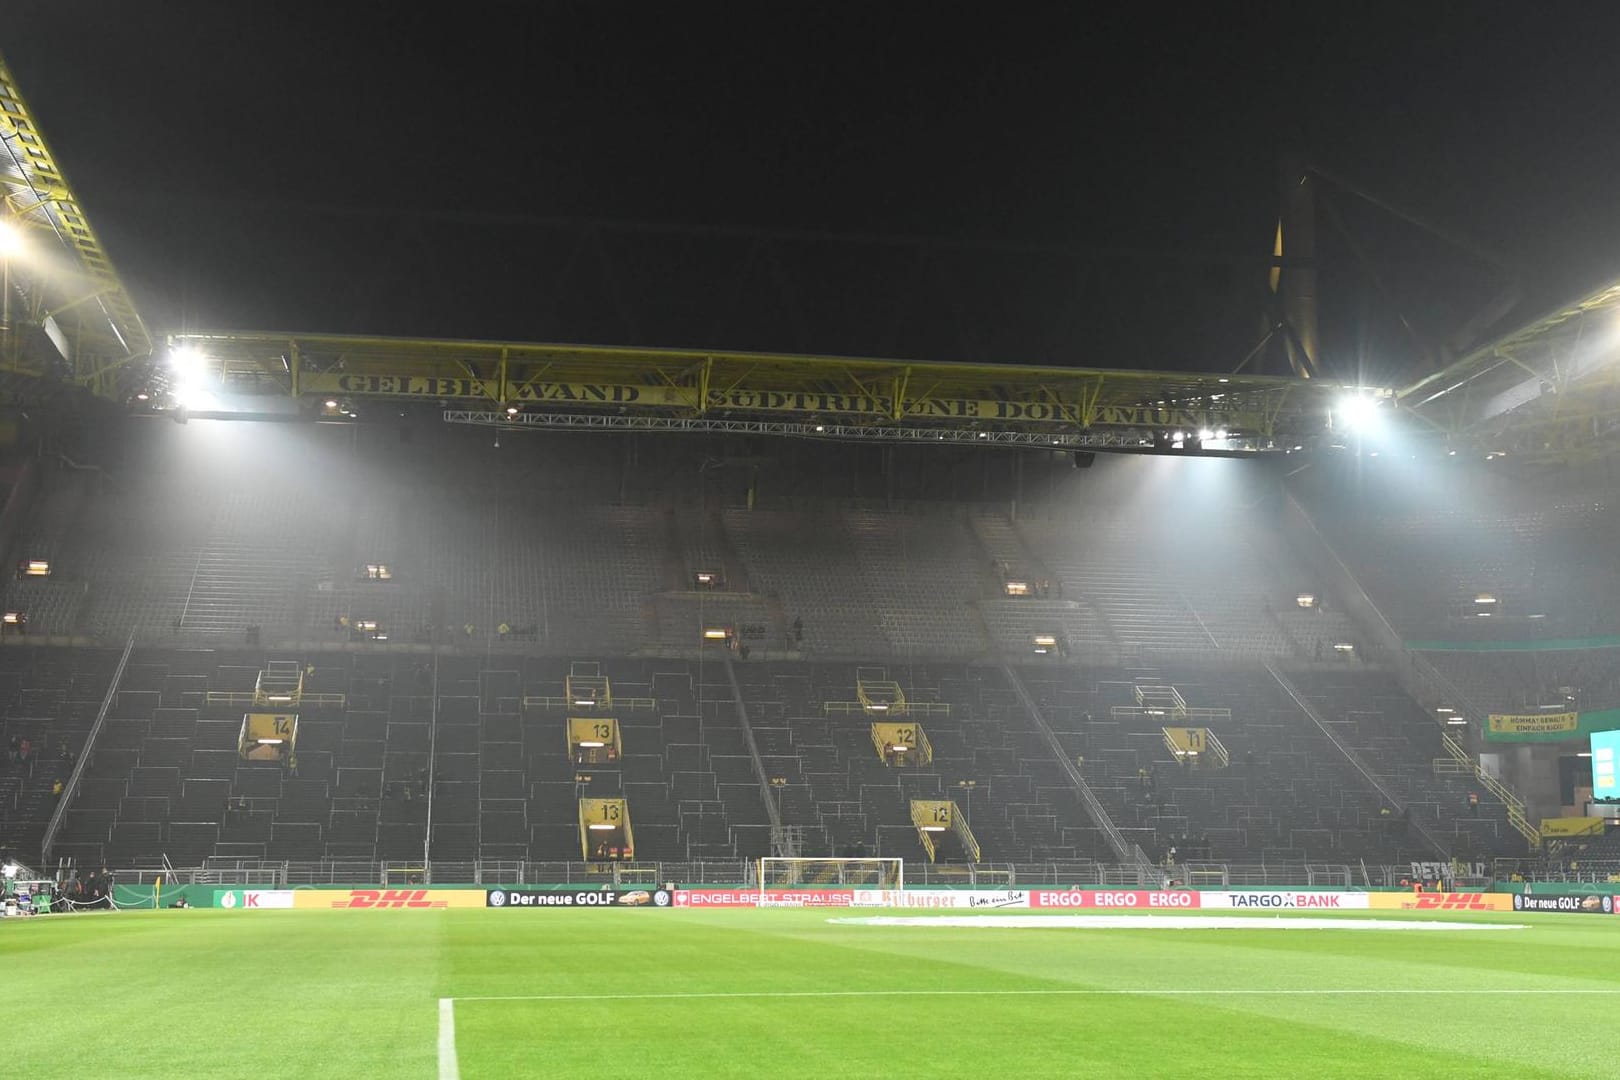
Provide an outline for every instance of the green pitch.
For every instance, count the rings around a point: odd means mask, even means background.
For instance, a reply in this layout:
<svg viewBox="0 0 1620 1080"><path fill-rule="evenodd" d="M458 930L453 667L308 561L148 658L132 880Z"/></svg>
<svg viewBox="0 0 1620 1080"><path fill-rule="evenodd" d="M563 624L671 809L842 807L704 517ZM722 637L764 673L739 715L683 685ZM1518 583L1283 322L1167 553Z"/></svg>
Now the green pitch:
<svg viewBox="0 0 1620 1080"><path fill-rule="evenodd" d="M491 910L230 912L194 910L35 918L0 924L0 961L12 989L5 1012L18 1061L56 1053L119 1077L205 1078L538 1077L1094 1077L1620 1077L1610 1024L1620 1001L1620 919L1595 916L1485 916L1532 927L1500 932L986 929L829 925L830 911Z"/></svg>

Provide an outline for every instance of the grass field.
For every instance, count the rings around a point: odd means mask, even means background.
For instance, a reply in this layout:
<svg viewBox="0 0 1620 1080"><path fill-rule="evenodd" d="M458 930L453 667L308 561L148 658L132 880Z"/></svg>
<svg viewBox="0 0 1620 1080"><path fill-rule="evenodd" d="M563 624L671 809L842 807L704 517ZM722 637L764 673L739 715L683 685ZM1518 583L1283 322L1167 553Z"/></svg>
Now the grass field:
<svg viewBox="0 0 1620 1080"><path fill-rule="evenodd" d="M0 924L0 962L12 989L7 1026L16 1061L56 1054L120 1077L602 1077L1181 1077L1620 1077L1610 1024L1620 1001L1620 918L1573 916L1475 916L1530 928L1490 932L883 927L829 923L841 911L452 910L426 911L169 911L46 917Z"/></svg>

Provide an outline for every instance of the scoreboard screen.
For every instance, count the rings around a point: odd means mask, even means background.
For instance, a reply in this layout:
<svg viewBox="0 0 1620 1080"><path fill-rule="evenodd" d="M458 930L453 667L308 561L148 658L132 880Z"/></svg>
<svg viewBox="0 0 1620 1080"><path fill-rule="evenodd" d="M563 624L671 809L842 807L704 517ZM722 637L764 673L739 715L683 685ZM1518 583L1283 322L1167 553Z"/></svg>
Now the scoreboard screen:
<svg viewBox="0 0 1620 1080"><path fill-rule="evenodd" d="M1620 760L1620 730L1593 733L1590 737L1590 743L1594 789L1593 798L1600 801L1620 801L1620 786L1617 782L1616 762Z"/></svg>

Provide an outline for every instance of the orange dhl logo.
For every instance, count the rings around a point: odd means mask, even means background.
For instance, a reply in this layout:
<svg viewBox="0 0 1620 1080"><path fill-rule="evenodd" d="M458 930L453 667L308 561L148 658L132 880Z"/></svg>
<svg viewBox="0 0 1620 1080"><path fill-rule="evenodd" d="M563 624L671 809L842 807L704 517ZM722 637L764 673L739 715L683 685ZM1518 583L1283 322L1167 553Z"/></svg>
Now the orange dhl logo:
<svg viewBox="0 0 1620 1080"><path fill-rule="evenodd" d="M1416 897L1415 902L1410 906L1416 909L1467 910L1488 911L1493 910L1492 906L1483 899L1482 894L1457 893L1453 894L1427 894Z"/></svg>
<svg viewBox="0 0 1620 1080"><path fill-rule="evenodd" d="M446 908L446 900L430 901L427 889L409 890L351 890L346 898L332 901L332 908L376 909L383 908Z"/></svg>

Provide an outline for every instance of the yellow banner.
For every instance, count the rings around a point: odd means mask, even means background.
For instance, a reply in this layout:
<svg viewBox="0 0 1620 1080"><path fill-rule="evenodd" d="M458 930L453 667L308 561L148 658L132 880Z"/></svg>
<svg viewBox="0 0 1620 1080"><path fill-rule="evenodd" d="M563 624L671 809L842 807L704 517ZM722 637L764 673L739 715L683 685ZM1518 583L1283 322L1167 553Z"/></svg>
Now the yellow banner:
<svg viewBox="0 0 1620 1080"><path fill-rule="evenodd" d="M1460 912L1500 912L1513 910L1512 896L1508 894L1490 893L1439 893L1375 892L1368 895L1369 907L1374 910L1407 910L1455 913Z"/></svg>
<svg viewBox="0 0 1620 1080"><path fill-rule="evenodd" d="M478 889L433 889L406 888L334 889L301 889L294 892L293 907L299 909L342 909L375 910L465 908L482 908L486 906L486 891Z"/></svg>
<svg viewBox="0 0 1620 1080"><path fill-rule="evenodd" d="M1604 819L1600 817L1561 817L1542 819L1540 829L1543 837L1569 837L1599 835L1604 834Z"/></svg>
<svg viewBox="0 0 1620 1080"><path fill-rule="evenodd" d="M693 386L659 384L553 382L532 380L402 374L333 373L300 373L299 391L311 394L425 397L461 400L513 401L519 403L673 409L689 413L710 411L788 413L894 420L927 418L1047 422L1066 425L1183 428L1256 426L1264 419L1259 414L1240 410L1217 411L1182 407L1103 404L1089 405L1049 398L1017 401L976 398L899 397L877 392L840 393L731 387L702 390Z"/></svg>
<svg viewBox="0 0 1620 1080"><path fill-rule="evenodd" d="M1490 714L1488 718L1487 735L1536 736L1567 734L1572 736L1579 731L1579 714L1575 712L1559 712L1554 713L1522 714Z"/></svg>
<svg viewBox="0 0 1620 1080"><path fill-rule="evenodd" d="M299 377L300 392L341 395L417 396L451 399L475 399L500 400L500 381L492 379L406 375L347 374L320 374L304 373Z"/></svg>

